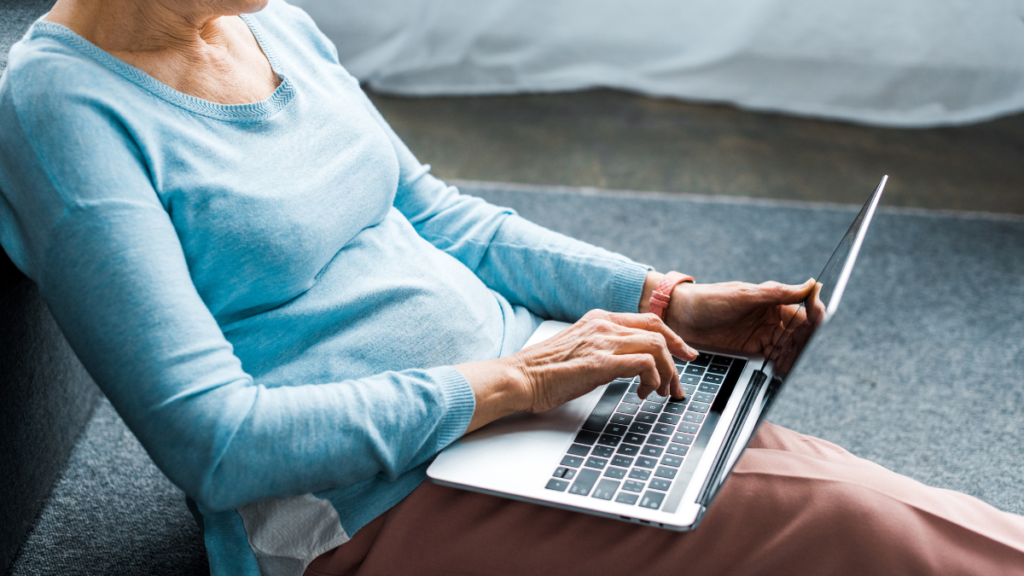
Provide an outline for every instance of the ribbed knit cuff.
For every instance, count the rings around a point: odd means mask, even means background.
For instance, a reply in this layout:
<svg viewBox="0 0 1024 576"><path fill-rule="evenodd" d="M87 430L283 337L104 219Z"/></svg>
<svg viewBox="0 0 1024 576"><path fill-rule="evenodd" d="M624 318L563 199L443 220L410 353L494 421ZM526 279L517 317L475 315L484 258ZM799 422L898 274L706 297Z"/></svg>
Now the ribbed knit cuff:
<svg viewBox="0 0 1024 576"><path fill-rule="evenodd" d="M611 290L609 312L637 313L647 273L653 268L630 261L626 261L621 264L613 279Z"/></svg>
<svg viewBox="0 0 1024 576"><path fill-rule="evenodd" d="M445 413L438 429L436 450L439 451L463 435L468 427L475 410L475 396L467 379L458 371L454 368L449 366L430 369L426 371L441 389L445 409Z"/></svg>

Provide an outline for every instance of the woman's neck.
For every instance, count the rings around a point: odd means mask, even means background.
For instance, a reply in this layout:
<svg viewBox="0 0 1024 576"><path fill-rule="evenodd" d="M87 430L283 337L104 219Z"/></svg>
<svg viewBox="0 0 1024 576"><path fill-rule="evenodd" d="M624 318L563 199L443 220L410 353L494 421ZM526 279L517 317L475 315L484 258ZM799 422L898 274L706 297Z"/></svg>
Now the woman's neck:
<svg viewBox="0 0 1024 576"><path fill-rule="evenodd" d="M158 0L58 0L54 7L43 19L67 26L103 50L114 53L163 52L197 53L212 47L222 47L226 44L223 16L231 15L214 10L216 3L182 2L168 6Z"/></svg>
<svg viewBox="0 0 1024 576"><path fill-rule="evenodd" d="M245 2L238 2L243 9L227 10L228 2L212 2L208 0L59 0L44 20L64 25L110 54L140 69L176 90L210 101L226 104L250 103L264 99L273 93L280 81L245 24L236 15L262 7L261 1L249 7Z"/></svg>

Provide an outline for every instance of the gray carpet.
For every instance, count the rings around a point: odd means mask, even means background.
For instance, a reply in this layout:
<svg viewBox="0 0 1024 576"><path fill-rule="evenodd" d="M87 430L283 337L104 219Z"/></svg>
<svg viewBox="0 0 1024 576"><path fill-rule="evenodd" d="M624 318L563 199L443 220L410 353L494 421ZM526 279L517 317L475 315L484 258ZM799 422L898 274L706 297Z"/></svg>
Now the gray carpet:
<svg viewBox="0 0 1024 576"><path fill-rule="evenodd" d="M770 420L833 441L862 456L930 484L967 492L1011 512L1024 513L1024 442L1024 223L1022 219L882 210L872 228L840 312L824 332L784 394ZM781 203L546 191L465 184L463 189L511 207L533 221L666 269L675 268L695 275L702 283L734 279L799 282L817 273L855 214L855 207L794 205ZM207 571L199 534L185 508L181 494L161 476L104 400L71 457L70 463L13 568L13 574L198 574Z"/></svg>

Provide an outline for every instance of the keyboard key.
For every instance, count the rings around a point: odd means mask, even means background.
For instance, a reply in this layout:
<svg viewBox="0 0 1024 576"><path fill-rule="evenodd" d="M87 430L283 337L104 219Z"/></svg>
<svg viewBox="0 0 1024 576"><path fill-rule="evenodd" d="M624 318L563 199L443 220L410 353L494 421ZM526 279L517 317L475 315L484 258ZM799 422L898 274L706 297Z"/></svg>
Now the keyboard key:
<svg viewBox="0 0 1024 576"><path fill-rule="evenodd" d="M631 480L627 480L623 485L622 489L625 491L634 492L642 492L645 483Z"/></svg>
<svg viewBox="0 0 1024 576"><path fill-rule="evenodd" d="M600 473L596 470L584 469L578 475L576 480L569 489L569 493L585 496L589 494L594 485L600 477Z"/></svg>
<svg viewBox="0 0 1024 576"><path fill-rule="evenodd" d="M712 360L712 364L715 364L729 366L733 360L731 358L723 356L719 356L715 355Z"/></svg>
<svg viewBox="0 0 1024 576"><path fill-rule="evenodd" d="M626 403L622 403L616 408L617 412L631 415L636 414L640 407L637 405Z"/></svg>
<svg viewBox="0 0 1024 576"><path fill-rule="evenodd" d="M713 364L707 368L707 373L711 373L725 375L728 371L728 366L715 365Z"/></svg>
<svg viewBox="0 0 1024 576"><path fill-rule="evenodd" d="M670 454L678 456L685 456L689 447L678 444L673 443L668 446L667 451Z"/></svg>
<svg viewBox="0 0 1024 576"><path fill-rule="evenodd" d="M617 455L612 459L611 463L615 466L620 466L625 468L629 468L633 462L633 458L621 455Z"/></svg>
<svg viewBox="0 0 1024 576"><path fill-rule="evenodd" d="M678 443L686 445L691 445L695 436L683 433L678 433L673 436L672 441Z"/></svg>
<svg viewBox="0 0 1024 576"><path fill-rule="evenodd" d="M620 435L624 435L628 427L620 424L609 423L605 428L604 432L608 434Z"/></svg>
<svg viewBox="0 0 1024 576"><path fill-rule="evenodd" d="M678 424L680 420L680 415L664 413L659 416L659 422L673 425Z"/></svg>
<svg viewBox="0 0 1024 576"><path fill-rule="evenodd" d="M683 458L675 456L666 455L661 462L664 465L673 467L677 468L683 463Z"/></svg>
<svg viewBox="0 0 1024 576"><path fill-rule="evenodd" d="M628 477L635 480L645 481L649 478L651 474L651 470L646 470L635 468L630 471Z"/></svg>
<svg viewBox="0 0 1024 576"><path fill-rule="evenodd" d="M700 427L698 424L683 422L678 425L677 430L680 432L695 434L699 431Z"/></svg>
<svg viewBox="0 0 1024 576"><path fill-rule="evenodd" d="M622 402L637 405L643 404L643 400L639 396L632 392L628 392L622 399Z"/></svg>
<svg viewBox="0 0 1024 576"><path fill-rule="evenodd" d="M617 413L612 416L611 421L612 423L617 424L628 426L632 422L632 417L625 414Z"/></svg>
<svg viewBox="0 0 1024 576"><path fill-rule="evenodd" d="M644 494L639 506L655 510L659 509L664 499L666 493L651 491L649 490Z"/></svg>
<svg viewBox="0 0 1024 576"><path fill-rule="evenodd" d="M598 442L599 444L613 447L618 445L622 437L608 434L604 434L600 436Z"/></svg>
<svg viewBox="0 0 1024 576"><path fill-rule="evenodd" d="M700 384L699 391L707 393L716 394L720 388L720 385L706 382Z"/></svg>
<svg viewBox="0 0 1024 576"><path fill-rule="evenodd" d="M632 393L636 393L638 391L639 385L638 383L634 383L632 384L631 384L628 390L628 392Z"/></svg>
<svg viewBox="0 0 1024 576"><path fill-rule="evenodd" d="M697 392L693 397L693 401L697 402L706 403L710 404L714 399L715 395L711 393L703 392Z"/></svg>
<svg viewBox="0 0 1024 576"><path fill-rule="evenodd" d="M687 422L697 423L701 423L704 419L704 415L699 413L692 412L688 412L683 416L683 420Z"/></svg>
<svg viewBox="0 0 1024 576"><path fill-rule="evenodd" d="M656 422L658 417L657 415L652 413L646 412L639 412L635 418L635 422L647 423L652 424Z"/></svg>
<svg viewBox="0 0 1024 576"><path fill-rule="evenodd" d="M704 374L705 370L702 366L691 365L686 368L685 373L688 375L701 376Z"/></svg>
<svg viewBox="0 0 1024 576"><path fill-rule="evenodd" d="M624 468L608 467L605 471L604 476L615 479L623 479L628 471Z"/></svg>
<svg viewBox="0 0 1024 576"><path fill-rule="evenodd" d="M655 476L668 479L674 479L678 471L677 469L664 466L660 466L655 473Z"/></svg>
<svg viewBox="0 0 1024 576"><path fill-rule="evenodd" d="M661 446L663 447L667 445L670 439L666 436L652 434L648 438L647 443L652 444L656 446Z"/></svg>
<svg viewBox="0 0 1024 576"><path fill-rule="evenodd" d="M648 434L651 430L653 425L638 422L634 422L630 427L628 431L633 433L640 434Z"/></svg>
<svg viewBox="0 0 1024 576"><path fill-rule="evenodd" d="M713 383L714 384L721 384L725 378L721 375L707 374L703 378L703 382Z"/></svg>
<svg viewBox="0 0 1024 576"><path fill-rule="evenodd" d="M687 397L691 396L696 390L697 388L696 384L691 385L689 384L683 384L682 387Z"/></svg>
<svg viewBox="0 0 1024 576"><path fill-rule="evenodd" d="M646 436L638 434L632 433L627 433L623 439L623 442L633 444L642 444L646 441Z"/></svg>
<svg viewBox="0 0 1024 576"><path fill-rule="evenodd" d="M607 465L608 460L601 458L593 457L589 457L584 465L589 468L602 469Z"/></svg>
<svg viewBox="0 0 1024 576"><path fill-rule="evenodd" d="M656 458L661 456L664 449L656 446L647 445L642 448L641 453L642 455Z"/></svg>
<svg viewBox="0 0 1024 576"><path fill-rule="evenodd" d="M634 456L638 454L639 450L639 446L624 443L620 445L616 451L617 454L621 454L627 456Z"/></svg>
<svg viewBox="0 0 1024 576"><path fill-rule="evenodd" d="M657 460L653 458L645 457L638 457L636 461L636 466L643 468L651 469L655 468L657 464Z"/></svg>
<svg viewBox="0 0 1024 576"><path fill-rule="evenodd" d="M562 467L558 467L553 474L554 477L558 478L562 478L567 470L569 470L568 468Z"/></svg>
<svg viewBox="0 0 1024 576"><path fill-rule="evenodd" d="M629 385L629 381L621 380L617 380L610 383L605 389L601 398L581 428L586 431L597 432L601 432L604 428L610 418L623 395L627 390Z"/></svg>
<svg viewBox="0 0 1024 576"><path fill-rule="evenodd" d="M563 476L564 480L571 480L576 475L577 471L577 470L570 468L569 469L568 468Z"/></svg>
<svg viewBox="0 0 1024 576"><path fill-rule="evenodd" d="M710 364L712 359L711 355L704 353L700 353L697 358L689 363L690 365L707 366Z"/></svg>
<svg viewBox="0 0 1024 576"><path fill-rule="evenodd" d="M639 497L637 494L633 494L625 492L620 492L618 496L615 499L616 502L625 504L630 505L634 505Z"/></svg>
<svg viewBox="0 0 1024 576"><path fill-rule="evenodd" d="M671 486L672 482L667 480L659 479L655 479L650 482L649 487L654 490L664 491L668 491Z"/></svg>
<svg viewBox="0 0 1024 576"><path fill-rule="evenodd" d="M589 454L590 448L587 446L576 444L574 444L569 447L568 454L579 456L585 456Z"/></svg>
<svg viewBox="0 0 1024 576"><path fill-rule="evenodd" d="M611 500L620 485L620 482L609 479L602 479L598 484L592 496L594 498L605 500Z"/></svg>
<svg viewBox="0 0 1024 576"><path fill-rule="evenodd" d="M688 410L691 411L705 413L707 412L710 406L711 405L703 403L697 402L693 402L689 405Z"/></svg>
<svg viewBox="0 0 1024 576"><path fill-rule="evenodd" d="M574 440L574 442L581 444L589 445L593 445L597 440L599 436L597 433L586 431L580 431Z"/></svg>
<svg viewBox="0 0 1024 576"><path fill-rule="evenodd" d="M569 485L569 482L553 478L546 484L546 489L564 492Z"/></svg>
<svg viewBox="0 0 1024 576"><path fill-rule="evenodd" d="M668 424L658 424L654 426L653 431L658 434L668 435L672 435L675 430L675 426Z"/></svg>
<svg viewBox="0 0 1024 576"><path fill-rule="evenodd" d="M685 386L691 386L696 387L700 382L700 375L692 375L680 373L680 382L684 387L687 394L691 394L690 390L686 390Z"/></svg>
<svg viewBox="0 0 1024 576"><path fill-rule="evenodd" d="M652 413L657 414L661 412L662 406L661 404L652 402L646 402L641 406L641 410Z"/></svg>
<svg viewBox="0 0 1024 576"><path fill-rule="evenodd" d="M567 455L561 460L560 465L570 467L577 468L583 463L583 459L581 458Z"/></svg>
<svg viewBox="0 0 1024 576"><path fill-rule="evenodd" d="M669 396L661 396L656 393L658 392L653 392L647 397L646 402L649 402L663 404L669 400Z"/></svg>
<svg viewBox="0 0 1024 576"><path fill-rule="evenodd" d="M686 403L670 403L666 405L663 415L668 414L681 414L685 411L686 407Z"/></svg>
<svg viewBox="0 0 1024 576"><path fill-rule="evenodd" d="M604 458L610 458L613 454L613 448L606 446L596 446L591 453L592 456L596 456Z"/></svg>

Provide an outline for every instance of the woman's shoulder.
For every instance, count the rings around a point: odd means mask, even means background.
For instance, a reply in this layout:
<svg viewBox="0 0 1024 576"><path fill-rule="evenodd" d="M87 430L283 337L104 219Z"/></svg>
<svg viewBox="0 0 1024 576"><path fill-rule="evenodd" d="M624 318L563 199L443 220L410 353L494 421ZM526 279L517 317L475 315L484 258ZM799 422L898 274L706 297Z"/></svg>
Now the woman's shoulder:
<svg viewBox="0 0 1024 576"><path fill-rule="evenodd" d="M72 108L80 109L82 104L93 106L96 100L112 99L110 79L118 76L101 63L91 51L102 52L66 27L46 21L37 21L20 41L13 45L9 53L8 64L0 84L0 107L12 107L19 117L43 115L53 119L59 118L61 110Z"/></svg>

